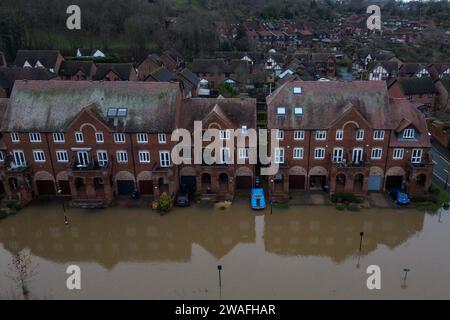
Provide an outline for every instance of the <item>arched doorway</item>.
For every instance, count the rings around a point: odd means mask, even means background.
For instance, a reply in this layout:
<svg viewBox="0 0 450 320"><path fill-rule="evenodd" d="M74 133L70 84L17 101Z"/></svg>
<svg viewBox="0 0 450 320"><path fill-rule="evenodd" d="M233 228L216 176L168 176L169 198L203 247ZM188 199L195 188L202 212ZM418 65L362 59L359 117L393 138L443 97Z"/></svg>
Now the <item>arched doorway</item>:
<svg viewBox="0 0 450 320"><path fill-rule="evenodd" d="M219 176L219 187L220 191L224 192L228 191L228 181L229 179L227 174L225 173L221 173Z"/></svg>
<svg viewBox="0 0 450 320"><path fill-rule="evenodd" d="M211 178L210 174L205 172L205 173L202 174L201 179L202 188L203 192L207 192L210 191L211 187Z"/></svg>
<svg viewBox="0 0 450 320"><path fill-rule="evenodd" d="M346 175L342 173L339 173L336 177L336 192L343 192L345 190L346 180Z"/></svg>
<svg viewBox="0 0 450 320"><path fill-rule="evenodd" d="M363 188L364 181L364 177L363 174L359 173L355 175L354 174L353 185L353 191L356 192L362 192Z"/></svg>

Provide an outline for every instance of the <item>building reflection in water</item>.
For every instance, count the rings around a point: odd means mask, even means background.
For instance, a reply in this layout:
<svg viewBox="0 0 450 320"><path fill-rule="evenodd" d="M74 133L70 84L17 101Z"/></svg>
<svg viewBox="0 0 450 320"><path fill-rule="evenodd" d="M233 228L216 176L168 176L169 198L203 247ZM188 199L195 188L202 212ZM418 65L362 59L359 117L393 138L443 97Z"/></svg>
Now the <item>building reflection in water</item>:
<svg viewBox="0 0 450 320"><path fill-rule="evenodd" d="M424 213L408 210L380 210L374 209L364 212L343 212L333 209L325 208L318 213L315 209L298 207L295 213L267 215L264 233L265 247L268 252L289 256L321 256L330 258L337 263L341 263L351 256L359 254L360 232L364 231L362 250L361 254L365 255L376 249L378 245L385 245L392 249L423 229Z"/></svg>
<svg viewBox="0 0 450 320"><path fill-rule="evenodd" d="M110 270L120 262L190 262L193 244L198 244L214 257L220 259L232 251L234 247L241 243L263 242L266 252L289 256L325 256L339 263L351 256L358 254L359 244L359 231L365 231L362 255L368 254L381 244L391 248L396 247L423 228L424 214L407 210L392 211L384 210L365 212L339 212L331 207L292 207L264 217L265 222L256 236L255 215L246 205L234 204L232 208L225 211L216 210L213 212L196 208L177 209L162 217L148 210L128 209L113 209L97 212L70 210L70 225L65 227L60 207L51 205L31 207L16 215L7 218L0 223L0 241L9 252L16 253L28 247L32 254L56 262L64 263L73 262L96 262Z"/></svg>

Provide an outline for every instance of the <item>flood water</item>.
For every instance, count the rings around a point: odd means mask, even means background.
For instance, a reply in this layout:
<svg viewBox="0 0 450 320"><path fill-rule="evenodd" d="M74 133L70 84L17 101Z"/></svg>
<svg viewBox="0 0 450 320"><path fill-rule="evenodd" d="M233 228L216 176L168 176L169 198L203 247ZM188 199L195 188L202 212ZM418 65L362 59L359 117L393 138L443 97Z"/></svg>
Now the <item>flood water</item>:
<svg viewBox="0 0 450 320"><path fill-rule="evenodd" d="M245 202L237 202L227 209L176 208L163 217L147 209L113 208L100 211L68 210L69 226L64 225L61 204L55 203L31 206L14 215L0 221L0 298L8 299L21 297L16 284L12 279L10 265L13 255L23 250L29 252L35 271L29 284L30 296L35 299L98 299L102 298L173 299L263 299L345 298L368 299L450 298L450 213L444 211L441 217L411 210L394 210L368 209L358 212L338 211L332 207L319 206L280 208L255 214ZM69 291L66 287L66 268L74 263L81 268L81 290ZM370 265L378 265L381 269L381 290L368 290L366 268ZM218 264L222 265L222 288L218 289ZM360 231L364 231L361 255L359 249ZM410 269L405 283L402 279L404 267Z"/></svg>

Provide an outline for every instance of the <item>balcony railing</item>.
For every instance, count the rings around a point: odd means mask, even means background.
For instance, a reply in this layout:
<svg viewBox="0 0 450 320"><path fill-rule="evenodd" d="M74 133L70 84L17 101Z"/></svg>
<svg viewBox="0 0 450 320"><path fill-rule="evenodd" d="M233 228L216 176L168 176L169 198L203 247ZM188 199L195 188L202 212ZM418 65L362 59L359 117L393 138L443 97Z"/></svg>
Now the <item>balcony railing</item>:
<svg viewBox="0 0 450 320"><path fill-rule="evenodd" d="M103 161L99 161L96 157L90 157L87 163L83 163L78 161L79 160L75 158L73 159L71 167L73 171L87 171L100 170L107 169L111 160L110 158L107 162Z"/></svg>

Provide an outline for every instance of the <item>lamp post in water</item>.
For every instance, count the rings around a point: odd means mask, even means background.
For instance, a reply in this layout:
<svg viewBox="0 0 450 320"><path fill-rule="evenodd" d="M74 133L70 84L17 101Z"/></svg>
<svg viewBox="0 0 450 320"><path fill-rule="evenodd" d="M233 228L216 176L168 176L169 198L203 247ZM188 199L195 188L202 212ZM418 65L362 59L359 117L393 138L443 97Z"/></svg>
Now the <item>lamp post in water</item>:
<svg viewBox="0 0 450 320"><path fill-rule="evenodd" d="M221 288L221 283L222 283L221 279L221 275L222 265L218 265L217 267L219 274L219 288Z"/></svg>
<svg viewBox="0 0 450 320"><path fill-rule="evenodd" d="M66 210L65 205L64 198L62 198L62 206L63 210L64 220L65 225L68 225L69 224L68 219L66 214ZM62 189L58 189L58 193L61 197L62 195Z"/></svg>
<svg viewBox="0 0 450 320"><path fill-rule="evenodd" d="M360 253L362 249L362 242L364 234L364 232L360 232L360 240L359 249Z"/></svg>
<svg viewBox="0 0 450 320"><path fill-rule="evenodd" d="M270 214L272 214L273 210L273 189L274 179L272 178L270 178L270 183L269 181L270 185Z"/></svg>

